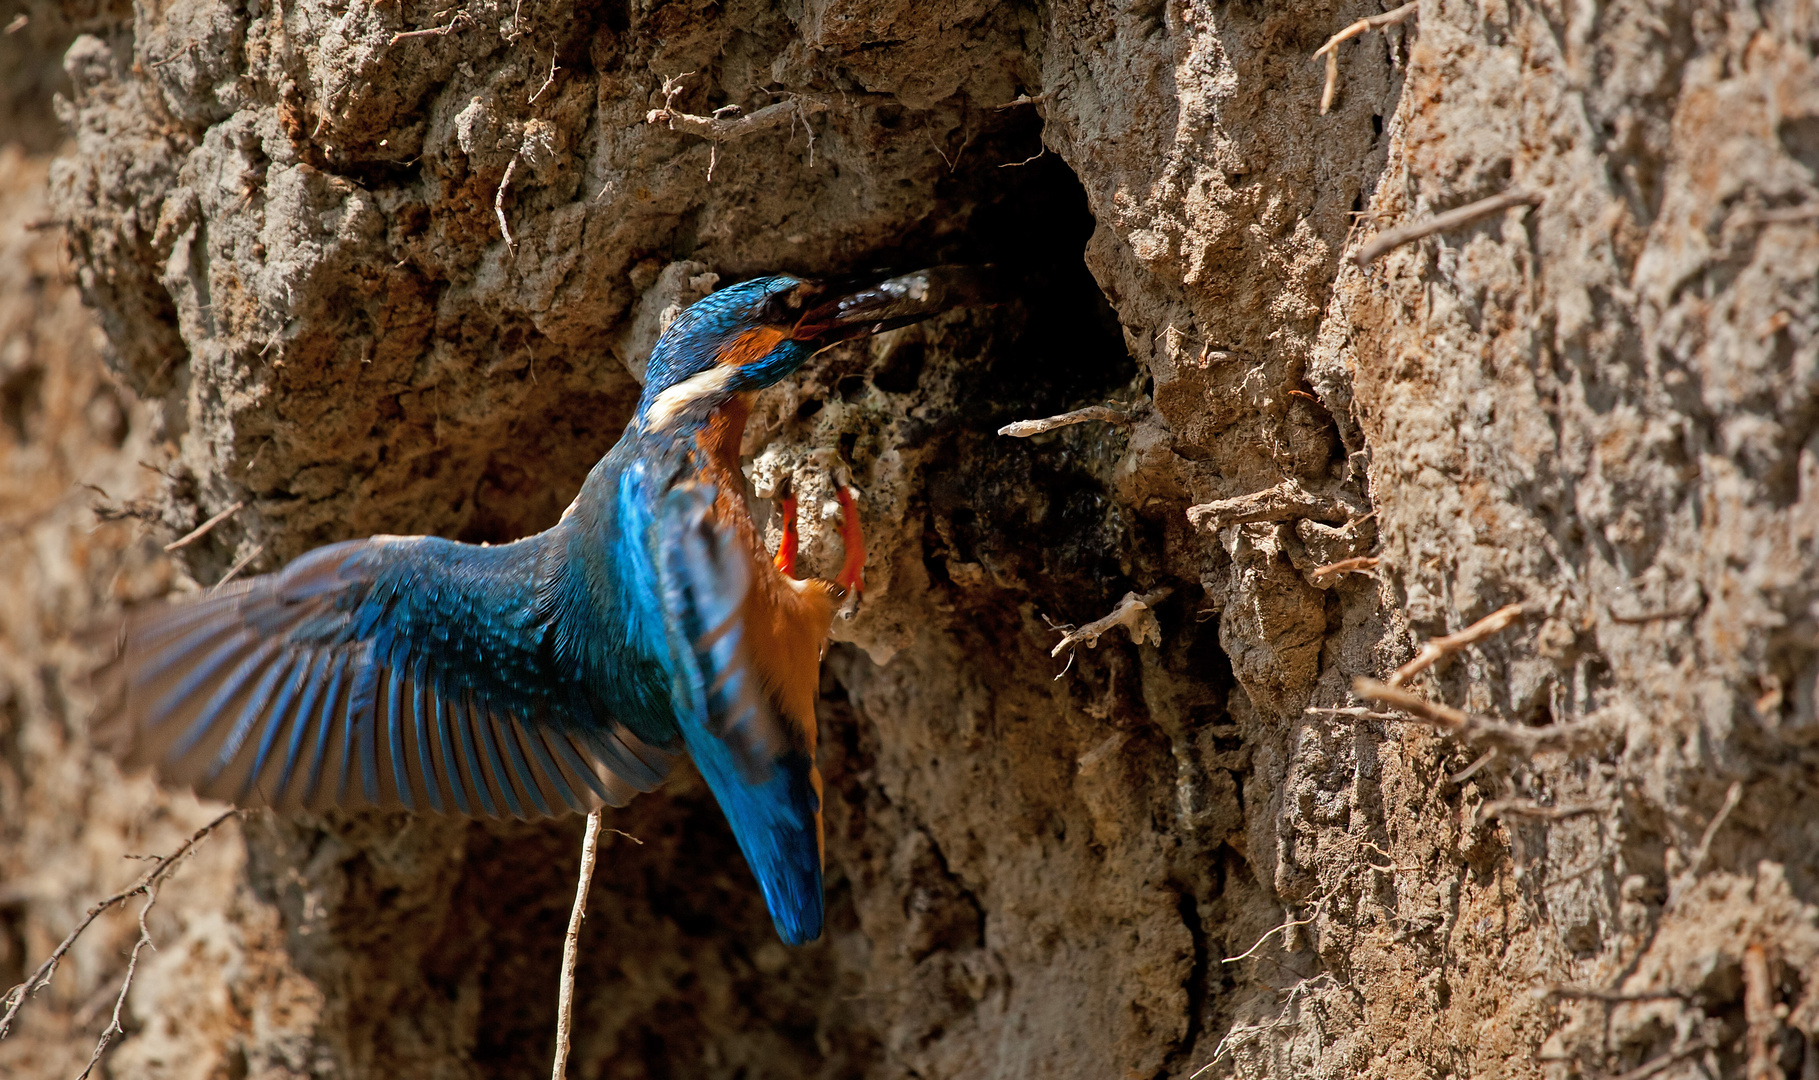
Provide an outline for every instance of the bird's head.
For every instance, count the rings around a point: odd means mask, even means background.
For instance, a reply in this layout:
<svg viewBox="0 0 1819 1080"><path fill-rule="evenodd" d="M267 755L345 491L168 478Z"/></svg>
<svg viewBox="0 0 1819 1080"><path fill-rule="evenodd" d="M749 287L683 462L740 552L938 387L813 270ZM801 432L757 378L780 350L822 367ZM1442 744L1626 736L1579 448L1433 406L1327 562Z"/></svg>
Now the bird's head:
<svg viewBox="0 0 1819 1080"><path fill-rule="evenodd" d="M639 421L647 431L671 431L704 417L736 395L769 386L792 373L817 352L839 342L906 325L961 305L990 301L986 274L978 268L937 267L889 277L810 280L783 274L753 279L715 292L680 313L653 349L646 371L647 382L638 410Z"/></svg>

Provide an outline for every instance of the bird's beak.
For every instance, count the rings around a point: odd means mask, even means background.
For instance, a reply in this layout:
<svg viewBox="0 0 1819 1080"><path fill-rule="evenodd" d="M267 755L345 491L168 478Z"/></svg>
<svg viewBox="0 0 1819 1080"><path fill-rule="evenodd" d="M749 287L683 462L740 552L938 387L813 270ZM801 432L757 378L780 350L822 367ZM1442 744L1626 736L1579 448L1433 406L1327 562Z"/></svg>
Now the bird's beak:
<svg viewBox="0 0 1819 1080"><path fill-rule="evenodd" d="M850 279L825 282L825 297L809 308L795 326L792 336L798 340L813 340L823 345L877 333L916 322L957 307L1000 302L998 279L993 267L939 266L881 279Z"/></svg>

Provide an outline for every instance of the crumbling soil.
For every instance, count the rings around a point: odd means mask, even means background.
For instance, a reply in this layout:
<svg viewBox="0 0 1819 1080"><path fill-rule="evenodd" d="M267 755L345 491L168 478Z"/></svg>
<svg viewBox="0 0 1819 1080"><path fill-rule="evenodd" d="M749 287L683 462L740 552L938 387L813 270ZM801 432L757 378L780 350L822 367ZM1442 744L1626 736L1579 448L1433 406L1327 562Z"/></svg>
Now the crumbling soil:
<svg viewBox="0 0 1819 1080"><path fill-rule="evenodd" d="M645 353L669 313L718 284L753 275L990 261L1022 284L1018 298L830 351L761 400L745 445L758 515L787 475L803 499L808 567L831 570L829 469L848 465L864 494L869 594L827 655L822 688L831 913L820 943L783 948L710 796L691 773L611 816L583 935L572 1077L1819 1077L1819 20L1808 4L1423 2L1412 18L1340 44L1331 112L1315 50L1373 4L595 0L113 2L37 7L5 38L0 191L0 727L0 983L16 983L99 898L218 810L120 774L86 747L77 628L120 605L276 567L319 543L383 531L505 541L550 525L630 414ZM212 837L161 891L108 1075L139 1078L519 1077L546 1071L580 827L370 814L281 819L256 813ZM6 1076L74 1076L107 1020L137 928L133 907L96 925L0 1049ZM1466 735L1360 701L1352 680L1386 677L1420 645L1514 603L1520 619L1411 679L1409 690L1477 717ZM1539 198L1357 265L1349 256L1377 232L1517 188ZM1130 416L1015 440L1000 426L1111 401ZM1100 620L1132 593L1154 604L1130 625L1051 657L1063 630ZM238 501L245 507L170 557L160 547ZM68 136L53 164L49 90Z"/></svg>

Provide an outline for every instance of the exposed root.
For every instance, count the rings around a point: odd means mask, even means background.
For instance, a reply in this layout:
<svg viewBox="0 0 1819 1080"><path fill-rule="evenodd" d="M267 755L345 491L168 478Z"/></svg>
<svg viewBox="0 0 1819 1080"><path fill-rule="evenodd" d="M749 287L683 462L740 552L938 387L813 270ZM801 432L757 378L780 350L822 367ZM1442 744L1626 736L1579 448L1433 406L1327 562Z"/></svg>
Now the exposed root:
<svg viewBox="0 0 1819 1080"><path fill-rule="evenodd" d="M131 886L90 907L82 920L27 979L11 988L0 1000L6 1011L0 1015L0 1039L5 1037L26 999L49 984L60 962L77 940L103 912L137 895L153 896L155 890L195 846L228 820L242 812L236 808L220 815L199 829L171 853L156 859L153 866ZM110 1036L104 1033L104 1045L97 1052L97 1058ZM129 966L128 977L129 982L134 969ZM141 920L142 939L144 926Z"/></svg>
<svg viewBox="0 0 1819 1080"><path fill-rule="evenodd" d="M1001 111L1021 106L1036 105L1053 99L1057 91L1050 90L1035 95L1021 94L1010 101L998 105L993 108Z"/></svg>
<svg viewBox="0 0 1819 1080"><path fill-rule="evenodd" d="M1165 586L1140 596L1133 592L1127 593L1110 614L1082 627L1065 630L1063 638L1051 651L1051 657L1059 657L1063 651L1083 645L1095 649L1099 638L1115 627L1124 626L1133 643L1161 645L1161 631L1159 623L1150 609L1173 592L1172 587Z"/></svg>
<svg viewBox="0 0 1819 1080"><path fill-rule="evenodd" d="M1312 579L1317 580L1328 575L1357 573L1366 574L1380 563L1379 557L1359 556L1342 560L1316 568L1307 575Z"/></svg>
<svg viewBox="0 0 1819 1080"><path fill-rule="evenodd" d="M1504 750L1529 755L1545 747L1582 745L1596 742L1605 735L1604 725L1594 721L1530 728L1508 725L1486 717L1473 715L1443 704L1430 702L1405 689L1366 678L1354 679L1353 690L1358 696L1399 710L1467 742L1486 743Z"/></svg>
<svg viewBox="0 0 1819 1080"><path fill-rule="evenodd" d="M248 552L237 560L219 580L211 587L211 591L220 589L231 581L265 550L262 542L257 544Z"/></svg>
<svg viewBox="0 0 1819 1080"><path fill-rule="evenodd" d="M1308 491L1297 481L1290 479L1270 488L1247 495L1190 506L1186 512L1190 524L1199 529L1216 532L1230 525L1266 521L1281 521L1306 518L1324 522L1352 523L1367 516L1368 510L1347 493L1318 494Z"/></svg>
<svg viewBox="0 0 1819 1080"><path fill-rule="evenodd" d="M1317 58L1325 57L1326 75L1319 111L1322 116L1327 114L1336 95L1338 75L1337 48L1343 42L1372 30L1402 23L1412 17L1418 9L1417 0L1411 0L1401 6L1383 14L1359 20L1333 36L1313 55Z"/></svg>
<svg viewBox="0 0 1819 1080"><path fill-rule="evenodd" d="M440 36L445 36L457 30L475 24L475 20L465 12L460 12L447 24L438 27L397 33L390 40L387 46L393 46L406 39Z"/></svg>
<svg viewBox="0 0 1819 1080"><path fill-rule="evenodd" d="M1361 269L1392 249L1436 233L1462 227L1494 214L1519 205L1538 206L1544 201L1541 195L1518 188L1513 188L1504 192L1428 218L1379 233L1359 249L1353 259Z"/></svg>
<svg viewBox="0 0 1819 1080"><path fill-rule="evenodd" d="M1533 818L1544 820L1561 820L1581 815L1607 812L1611 807L1598 804L1574 804L1550 806L1543 805L1531 799L1509 798L1484 803L1477 811L1475 820L1479 823L1504 816Z"/></svg>
<svg viewBox="0 0 1819 1080"><path fill-rule="evenodd" d="M1592 1000L1610 1003L1628 1003L1667 1000L1687 1000L1687 995L1673 990L1641 991L1633 992L1561 985L1548 985L1540 991L1539 996L1554 999L1579 1000Z"/></svg>
<svg viewBox="0 0 1819 1080"><path fill-rule="evenodd" d="M1759 942L1745 948L1742 961L1748 1053L1745 1080L1776 1080L1785 1075L1780 1065L1781 1021L1776 1008L1776 991L1765 946Z"/></svg>
<svg viewBox="0 0 1819 1080"><path fill-rule="evenodd" d="M121 1019L121 1013L136 974L137 963L142 949L148 946L153 946L146 923L146 917L157 898L156 888L147 888L145 901L138 914L139 937L135 941L130 954L129 961L120 989L115 1001L108 1026L104 1029L90 1058L77 1080L88 1080L98 1062L115 1037L125 1034Z"/></svg>
<svg viewBox="0 0 1819 1080"><path fill-rule="evenodd" d="M826 103L800 98L792 98L762 108L740 117L701 116L677 111L667 105L650 111L647 115L647 123L666 123L671 130L694 135L717 142L732 141L785 125L827 109Z"/></svg>
<svg viewBox="0 0 1819 1080"><path fill-rule="evenodd" d="M170 553L187 546L205 537L216 527L244 508L246 504L244 500L238 500L228 507L205 521L190 532L164 546L163 551Z"/></svg>
<svg viewBox="0 0 1819 1080"><path fill-rule="evenodd" d="M1393 687L1400 686L1440 660L1504 630L1522 618L1526 610L1524 604L1509 604L1455 634L1431 639L1425 643L1415 656L1388 677L1387 684Z"/></svg>
<svg viewBox="0 0 1819 1080"><path fill-rule="evenodd" d="M555 73L559 70L556 64L556 53L552 51L550 71L546 79L536 92L531 96L527 103L532 105L553 85Z"/></svg>
<svg viewBox="0 0 1819 1080"><path fill-rule="evenodd" d="M495 212L504 240L508 244L508 249L515 254L515 241L511 233L504 205L504 200L520 158L515 154L507 167L495 195L494 204Z"/></svg>
<svg viewBox="0 0 1819 1080"><path fill-rule="evenodd" d="M1104 422L1126 427L1133 422L1129 410L1116 406L1102 406L1091 406L1041 419L1015 422L1000 428L997 434L1021 438L1029 437L1067 426L1094 421Z"/></svg>

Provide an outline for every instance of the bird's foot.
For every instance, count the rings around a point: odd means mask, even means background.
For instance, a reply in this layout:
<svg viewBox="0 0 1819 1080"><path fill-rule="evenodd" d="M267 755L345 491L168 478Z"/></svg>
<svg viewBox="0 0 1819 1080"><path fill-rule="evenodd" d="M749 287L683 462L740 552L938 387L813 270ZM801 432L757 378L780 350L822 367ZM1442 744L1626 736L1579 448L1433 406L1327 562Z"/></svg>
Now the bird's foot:
<svg viewBox="0 0 1819 1080"><path fill-rule="evenodd" d="M786 476L783 480L778 498L779 510L782 517L782 535L774 560L775 567L788 577L795 578L799 541L797 519L797 502L790 479Z"/></svg>
<svg viewBox="0 0 1819 1080"><path fill-rule="evenodd" d="M841 510L841 535L845 552L844 563L835 583L855 597L864 591L863 569L866 559L863 531L857 506L857 494L852 487L836 478L836 494Z"/></svg>

